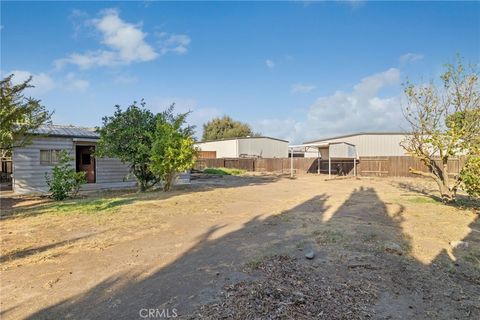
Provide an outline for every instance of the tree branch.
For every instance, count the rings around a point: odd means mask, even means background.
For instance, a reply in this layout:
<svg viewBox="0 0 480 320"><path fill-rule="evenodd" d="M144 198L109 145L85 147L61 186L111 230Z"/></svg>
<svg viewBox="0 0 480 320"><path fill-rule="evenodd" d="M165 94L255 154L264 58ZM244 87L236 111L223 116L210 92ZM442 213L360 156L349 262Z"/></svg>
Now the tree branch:
<svg viewBox="0 0 480 320"><path fill-rule="evenodd" d="M426 172L414 169L410 167L409 170L409 172L415 174L427 177L433 178L433 179L437 178L434 174L430 172Z"/></svg>

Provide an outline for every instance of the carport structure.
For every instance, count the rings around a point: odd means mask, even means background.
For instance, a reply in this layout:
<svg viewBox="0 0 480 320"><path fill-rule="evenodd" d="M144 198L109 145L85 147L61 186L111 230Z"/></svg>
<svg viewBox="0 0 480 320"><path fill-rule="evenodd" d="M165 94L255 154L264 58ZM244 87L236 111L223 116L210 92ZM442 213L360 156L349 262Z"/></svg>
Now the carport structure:
<svg viewBox="0 0 480 320"><path fill-rule="evenodd" d="M338 160L351 159L353 162L353 166L354 176L358 175L356 165L358 159L358 155L356 150L356 146L350 143L344 142L324 142L320 143L310 143L306 144L296 145L289 146L289 150L291 162L290 174L292 178L294 174L294 169L293 152L303 152L306 154L317 153L317 174L320 174L320 160L328 158L328 170L329 178L331 178L331 169L332 159L340 159Z"/></svg>

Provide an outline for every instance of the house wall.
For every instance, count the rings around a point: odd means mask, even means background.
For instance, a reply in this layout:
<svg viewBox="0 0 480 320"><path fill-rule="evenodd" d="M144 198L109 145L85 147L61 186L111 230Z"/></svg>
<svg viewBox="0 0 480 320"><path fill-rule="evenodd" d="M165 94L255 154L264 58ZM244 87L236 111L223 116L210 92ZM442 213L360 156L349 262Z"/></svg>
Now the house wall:
<svg viewBox="0 0 480 320"><path fill-rule="evenodd" d="M216 151L216 158L235 158L239 156L238 149L238 140L233 139L231 140L216 141L197 143L196 146L202 151Z"/></svg>
<svg viewBox="0 0 480 320"><path fill-rule="evenodd" d="M317 158L319 153L317 148L310 148L304 153L304 157L307 158ZM320 153L320 157L323 159L328 159L329 154L329 150L328 147L323 147L319 149Z"/></svg>
<svg viewBox="0 0 480 320"><path fill-rule="evenodd" d="M358 135L334 139L313 141L312 143L333 142L347 142L355 145L357 150L358 156L362 157L371 156L405 156L406 154L404 149L400 146L400 142L404 140L405 135L401 134L368 134L364 135ZM307 152L304 157L317 157L316 152Z"/></svg>
<svg viewBox="0 0 480 320"><path fill-rule="evenodd" d="M129 176L129 168L127 164L122 163L119 159L113 158L96 158L96 183L107 183L128 181L132 181L133 177Z"/></svg>
<svg viewBox="0 0 480 320"><path fill-rule="evenodd" d="M336 144L331 144L329 147L329 153L332 158L352 158L356 157L355 151L355 147L351 145L344 143L338 143Z"/></svg>
<svg viewBox="0 0 480 320"><path fill-rule="evenodd" d="M288 157L288 142L272 139L260 137L261 138L246 138L216 141L197 143L196 146L202 151L216 151L216 158L236 158L244 156L249 157L275 158L284 157Z"/></svg>
<svg viewBox="0 0 480 320"><path fill-rule="evenodd" d="M17 193L41 193L49 191L45 178L45 173L50 174L53 166L45 165L40 165L40 150L47 149L64 149L68 151L72 157L74 157L73 146L73 142L71 138L62 138L45 137L41 138L34 138L29 145L19 148L14 148L12 158L13 166L12 183L13 191ZM75 162L73 160L71 165L75 166Z"/></svg>
<svg viewBox="0 0 480 320"><path fill-rule="evenodd" d="M239 156L269 158L284 158L288 157L288 142L265 138L252 138L248 139L238 139L239 152Z"/></svg>
<svg viewBox="0 0 480 320"><path fill-rule="evenodd" d="M34 138L29 145L19 148L14 148L12 159L13 163L12 185L14 193L44 193L48 191L48 187L46 183L45 174L50 174L54 165L44 165L40 164L40 150L47 150L51 149L60 150L67 150L72 157L75 158L75 153L74 148L77 143L71 138L42 137L40 138ZM133 186L135 181L131 176L129 180L126 179L129 173L129 168L119 160L114 158L98 158L96 161L96 183L92 184L86 184L82 189L114 188L128 186ZM79 145L94 145L95 143L78 142ZM71 163L75 168L75 159Z"/></svg>

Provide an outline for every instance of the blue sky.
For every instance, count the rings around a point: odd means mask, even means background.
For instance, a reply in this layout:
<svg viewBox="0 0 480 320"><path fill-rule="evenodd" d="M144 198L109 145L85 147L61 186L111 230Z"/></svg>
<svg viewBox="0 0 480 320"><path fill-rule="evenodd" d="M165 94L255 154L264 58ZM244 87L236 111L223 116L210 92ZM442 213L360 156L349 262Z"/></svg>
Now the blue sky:
<svg viewBox="0 0 480 320"><path fill-rule="evenodd" d="M248 123L258 132L296 142L332 135L361 131L396 131L404 129L401 112L401 84L407 78L422 82L438 76L444 63L452 61L457 52L468 62L478 63L480 59L480 2L250 2L246 3L178 2L1 2L1 76L15 72L17 81L33 74L35 87L30 94L41 99L48 108L55 111L54 123L90 126L100 125L102 116L113 114L115 104L126 106L135 100L145 99L150 109L159 112L175 101L180 111L193 110L190 121L198 126L215 116L228 115Z"/></svg>

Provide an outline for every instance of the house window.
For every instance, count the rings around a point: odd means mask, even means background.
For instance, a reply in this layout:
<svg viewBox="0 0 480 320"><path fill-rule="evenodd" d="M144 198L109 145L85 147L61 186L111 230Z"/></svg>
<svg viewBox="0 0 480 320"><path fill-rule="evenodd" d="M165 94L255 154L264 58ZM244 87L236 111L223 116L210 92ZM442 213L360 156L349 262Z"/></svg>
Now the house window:
<svg viewBox="0 0 480 320"><path fill-rule="evenodd" d="M62 150L40 150L40 164L43 165L53 165L58 164L59 160L59 152Z"/></svg>

